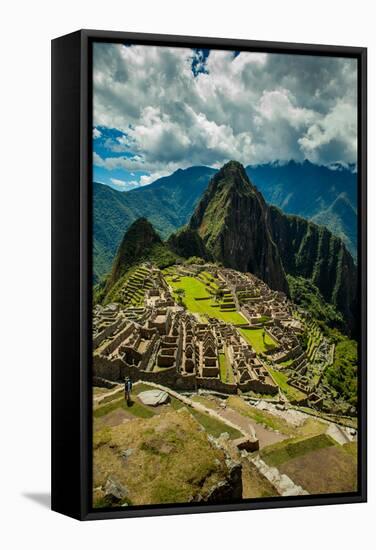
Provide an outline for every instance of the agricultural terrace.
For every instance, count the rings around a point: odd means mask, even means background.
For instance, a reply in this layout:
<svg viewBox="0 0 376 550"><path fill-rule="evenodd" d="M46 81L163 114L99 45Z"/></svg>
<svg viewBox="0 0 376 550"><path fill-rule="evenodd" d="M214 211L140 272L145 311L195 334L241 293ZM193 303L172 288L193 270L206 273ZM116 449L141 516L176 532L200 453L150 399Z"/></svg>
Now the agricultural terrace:
<svg viewBox="0 0 376 550"><path fill-rule="evenodd" d="M222 310L220 302L216 301L214 296L210 293L209 289L213 290L214 283L210 279L206 284L197 277L189 276L165 276L166 281L173 288L175 300L178 296L178 290L184 290L182 298L188 310L192 313L199 314L202 321L206 321L206 316L218 319L233 324L243 324L247 323L246 319L234 309L226 310Z"/></svg>

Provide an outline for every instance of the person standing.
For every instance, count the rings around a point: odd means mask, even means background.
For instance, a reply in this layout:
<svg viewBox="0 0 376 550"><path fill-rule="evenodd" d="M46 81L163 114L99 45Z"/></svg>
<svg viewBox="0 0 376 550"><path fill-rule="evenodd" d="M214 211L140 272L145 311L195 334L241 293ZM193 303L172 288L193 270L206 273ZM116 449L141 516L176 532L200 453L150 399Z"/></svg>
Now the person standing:
<svg viewBox="0 0 376 550"><path fill-rule="evenodd" d="M126 377L125 380L125 388L124 386L125 392L125 399L128 405L129 405L131 397L131 393L133 385L130 377Z"/></svg>

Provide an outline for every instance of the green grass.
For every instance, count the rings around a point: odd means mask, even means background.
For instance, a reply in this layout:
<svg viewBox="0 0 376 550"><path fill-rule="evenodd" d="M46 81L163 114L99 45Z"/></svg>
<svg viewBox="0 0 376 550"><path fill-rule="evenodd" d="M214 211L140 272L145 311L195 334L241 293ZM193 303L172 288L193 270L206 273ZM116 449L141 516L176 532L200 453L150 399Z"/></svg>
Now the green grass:
<svg viewBox="0 0 376 550"><path fill-rule="evenodd" d="M289 400L298 401L305 398L306 394L295 388L294 388L287 383L288 376L282 372L273 369L268 367L269 372L273 377L275 381Z"/></svg>
<svg viewBox="0 0 376 550"><path fill-rule="evenodd" d="M219 319L232 324L243 324L247 322L244 317L236 311L229 311L221 310L218 304L213 303L213 297L209 292L205 284L195 277L180 277L179 281L173 281L171 277L167 277L166 280L174 290L183 289L185 293L183 300L188 310L193 313L197 313L204 319L206 315L210 317ZM202 298L207 298L203 300Z"/></svg>
<svg viewBox="0 0 376 550"><path fill-rule="evenodd" d="M191 399L195 402L197 402L211 409L216 410L218 407L217 403L214 401L202 395L193 395Z"/></svg>
<svg viewBox="0 0 376 550"><path fill-rule="evenodd" d="M153 390L155 389L155 387L146 383L141 382L133 385L132 393L133 395L137 395L142 392L144 391Z"/></svg>
<svg viewBox="0 0 376 550"><path fill-rule="evenodd" d="M257 423L266 426L271 429L283 433L291 434L291 429L285 420L277 416L273 415L267 411L263 411L246 403L244 400L237 396L230 396L227 401L228 406L244 416L249 417Z"/></svg>
<svg viewBox="0 0 376 550"><path fill-rule="evenodd" d="M192 408L188 408L190 412L194 417L205 429L208 433L214 437L218 437L225 432L229 433L231 439L236 439L242 437L242 433L238 430L229 426L223 422L220 421L206 414L200 412Z"/></svg>
<svg viewBox="0 0 376 550"><path fill-rule="evenodd" d="M185 406L185 404L181 401L178 399L174 397L170 396L170 404L174 410L178 410Z"/></svg>
<svg viewBox="0 0 376 550"><path fill-rule="evenodd" d="M327 368L324 377L327 383L331 386L340 394L342 398L355 407L357 407L358 391L357 377L358 365L358 351L356 341L350 339L340 334L336 331L332 331L332 337L336 344L334 356L334 364Z"/></svg>
<svg viewBox="0 0 376 550"><path fill-rule="evenodd" d="M109 395L105 397L100 401L100 405L104 405L104 404L120 398L124 393L124 389L122 388L121 388L115 392L111 395Z"/></svg>
<svg viewBox="0 0 376 550"><path fill-rule="evenodd" d="M290 460L316 450L328 447L335 445L334 440L325 434L321 434L316 436L299 439L285 440L265 447L260 453L261 457L271 466L278 466Z"/></svg>
<svg viewBox="0 0 376 550"><path fill-rule="evenodd" d="M117 400L113 400L106 404L97 408L93 411L93 415L95 418L99 418L108 414L119 408L121 408L127 412L137 417L142 418L150 418L155 415L154 411L143 405L133 398L132 402L132 406L128 406L123 397Z"/></svg>
<svg viewBox="0 0 376 550"><path fill-rule="evenodd" d="M220 352L219 356L220 372L220 377L222 382L227 383L234 383L234 375L231 366L228 361L225 354Z"/></svg>
<svg viewBox="0 0 376 550"><path fill-rule="evenodd" d="M284 367L288 367L293 363L293 359L289 359L289 360L284 361L280 363L278 363L279 366Z"/></svg>
<svg viewBox="0 0 376 550"><path fill-rule="evenodd" d="M326 424L310 417L299 427L294 426L290 424L283 418L274 414L269 411L261 410L251 405L238 396L230 396L227 400L227 404L229 408L233 409L242 415L251 419L257 423L289 436L298 437L314 436L325 432L327 428Z"/></svg>
<svg viewBox="0 0 376 550"><path fill-rule="evenodd" d="M267 351L267 349L275 348L276 344L262 328L255 329L241 328L239 330L248 343L252 346L256 353L261 353ZM266 336L263 339L263 333Z"/></svg>
<svg viewBox="0 0 376 550"><path fill-rule="evenodd" d="M222 382L226 382L227 378L227 364L225 354L221 353L220 352L219 357L220 373L220 377Z"/></svg>

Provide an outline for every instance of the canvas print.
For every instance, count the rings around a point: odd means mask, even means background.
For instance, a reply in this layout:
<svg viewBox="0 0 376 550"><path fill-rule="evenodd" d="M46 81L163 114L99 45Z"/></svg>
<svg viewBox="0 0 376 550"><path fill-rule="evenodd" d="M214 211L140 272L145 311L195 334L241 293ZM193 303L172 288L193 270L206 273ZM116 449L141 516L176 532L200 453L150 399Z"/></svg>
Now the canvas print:
<svg viewBox="0 0 376 550"><path fill-rule="evenodd" d="M93 372L92 504L95 509L138 506L241 502L250 499L353 493L357 491L358 421L358 299L357 59L353 58L99 42L93 44L92 77L93 100L92 157L93 244L92 316Z"/></svg>

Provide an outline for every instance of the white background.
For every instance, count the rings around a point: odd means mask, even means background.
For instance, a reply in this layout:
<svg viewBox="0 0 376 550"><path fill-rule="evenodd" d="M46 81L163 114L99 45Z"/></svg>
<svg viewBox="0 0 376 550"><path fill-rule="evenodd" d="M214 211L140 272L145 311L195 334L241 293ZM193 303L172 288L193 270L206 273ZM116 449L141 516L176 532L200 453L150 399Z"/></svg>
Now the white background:
<svg viewBox="0 0 376 550"><path fill-rule="evenodd" d="M49 511L48 498L50 481L50 39L80 28L132 31L362 46L369 47L369 249L370 282L375 282L373 240L376 236L373 210L375 203L375 58L376 38L371 1L315 0L212 1L208 0L137 0L133 2L109 0L15 1L2 3L0 85L1 193L0 206L1 268L0 305L1 342L0 365L1 381L0 476L0 539L3 548L54 548L59 549L124 547L189 549L251 547L289 549L356 548L362 539L367 549L373 546L375 537L375 399L374 352L370 349L369 360L370 405L369 410L369 504L273 510L80 523ZM370 287L369 309L373 314L375 306L375 291ZM369 337L372 345L374 336L372 320Z"/></svg>

